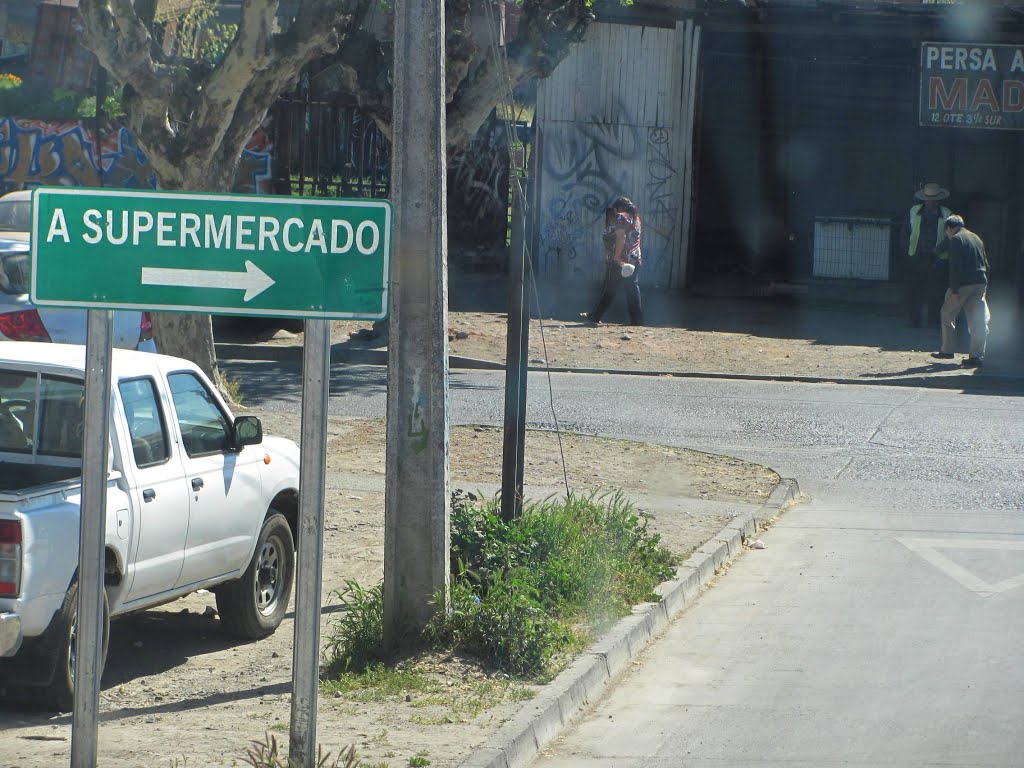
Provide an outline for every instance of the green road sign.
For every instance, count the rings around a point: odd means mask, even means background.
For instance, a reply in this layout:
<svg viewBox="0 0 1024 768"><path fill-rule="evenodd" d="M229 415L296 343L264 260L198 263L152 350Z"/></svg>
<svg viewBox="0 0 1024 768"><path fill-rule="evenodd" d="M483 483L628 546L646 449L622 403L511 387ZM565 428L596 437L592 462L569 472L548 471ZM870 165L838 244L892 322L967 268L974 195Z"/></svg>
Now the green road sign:
<svg viewBox="0 0 1024 768"><path fill-rule="evenodd" d="M33 194L31 300L41 306L67 306L97 309L139 309L324 319L382 319L387 315L391 242L391 208L388 201L232 195L61 187L36 189Z"/></svg>

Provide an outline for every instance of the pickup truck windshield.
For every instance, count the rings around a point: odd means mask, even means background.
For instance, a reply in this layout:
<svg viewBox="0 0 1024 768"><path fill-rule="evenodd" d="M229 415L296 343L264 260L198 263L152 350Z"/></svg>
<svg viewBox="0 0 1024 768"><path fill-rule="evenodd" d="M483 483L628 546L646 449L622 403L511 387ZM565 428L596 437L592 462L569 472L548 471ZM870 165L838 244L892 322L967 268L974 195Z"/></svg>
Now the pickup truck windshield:
<svg viewBox="0 0 1024 768"><path fill-rule="evenodd" d="M31 200L7 200L0 202L0 231L11 231L26 232L31 229Z"/></svg>
<svg viewBox="0 0 1024 768"><path fill-rule="evenodd" d="M212 394L196 376L189 372L169 374L168 380L174 405L176 410L184 448L189 457L206 455L230 450L230 426L225 415L221 410Z"/></svg>
<svg viewBox="0 0 1024 768"><path fill-rule="evenodd" d="M30 264L28 249L19 246L0 250L0 290L10 295L19 295L28 293Z"/></svg>
<svg viewBox="0 0 1024 768"><path fill-rule="evenodd" d="M83 422L84 390L83 382L51 376L0 369L0 452L8 452L76 458L81 458Z"/></svg>

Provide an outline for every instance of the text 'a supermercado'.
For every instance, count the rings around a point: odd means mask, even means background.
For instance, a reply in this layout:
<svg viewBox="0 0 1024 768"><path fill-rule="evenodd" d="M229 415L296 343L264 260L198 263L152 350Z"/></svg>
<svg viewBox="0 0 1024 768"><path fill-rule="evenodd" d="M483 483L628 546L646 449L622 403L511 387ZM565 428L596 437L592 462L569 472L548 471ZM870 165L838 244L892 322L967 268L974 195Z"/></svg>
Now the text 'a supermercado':
<svg viewBox="0 0 1024 768"><path fill-rule="evenodd" d="M220 214L188 212L90 208L82 212L65 213L65 208L54 207L46 228L45 243L85 243L91 245L173 248L191 247L206 250L266 251L331 255L361 254L368 257L379 250L382 234L379 226L373 219L354 223L344 218L318 218L305 219L272 215Z"/></svg>

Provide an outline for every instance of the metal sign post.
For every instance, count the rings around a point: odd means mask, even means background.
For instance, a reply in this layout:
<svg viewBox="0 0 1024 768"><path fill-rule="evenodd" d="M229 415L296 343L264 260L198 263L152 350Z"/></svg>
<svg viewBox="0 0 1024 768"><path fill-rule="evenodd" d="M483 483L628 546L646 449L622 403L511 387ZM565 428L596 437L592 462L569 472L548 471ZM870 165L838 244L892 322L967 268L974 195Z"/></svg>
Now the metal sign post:
<svg viewBox="0 0 1024 768"><path fill-rule="evenodd" d="M501 499L501 518L511 522L522 514L523 502L526 401L528 373L529 313L528 291L526 283L526 211L521 186L517 184L514 188L511 258L509 272L509 304L507 325L504 430Z"/></svg>
<svg viewBox="0 0 1024 768"><path fill-rule="evenodd" d="M304 374L301 420L300 486L296 600L293 652L292 697L290 727L289 760L301 768L311 768L315 765L319 664L320 619L326 471L326 421L328 406L330 367L330 321L314 320L305 322L303 370Z"/></svg>
<svg viewBox="0 0 1024 768"><path fill-rule="evenodd" d="M74 656L74 703L72 727L71 768L93 768L97 763L99 689L102 670L105 622L104 617L104 563L111 382L109 373L112 354L113 320L111 311L89 311L87 323L84 434L88 439L83 440L77 608L77 618L72 649Z"/></svg>

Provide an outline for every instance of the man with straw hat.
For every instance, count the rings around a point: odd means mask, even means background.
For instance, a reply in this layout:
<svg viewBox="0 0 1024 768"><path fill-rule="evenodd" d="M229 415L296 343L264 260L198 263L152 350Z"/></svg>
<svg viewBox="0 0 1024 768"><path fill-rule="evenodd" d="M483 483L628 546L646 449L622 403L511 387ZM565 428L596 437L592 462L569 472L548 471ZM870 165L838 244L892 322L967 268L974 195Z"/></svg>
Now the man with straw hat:
<svg viewBox="0 0 1024 768"><path fill-rule="evenodd" d="M950 193L935 182L927 182L915 194L915 199L920 201L910 208L907 223L906 249L907 261L904 277L905 281L905 298L909 323L915 327L921 326L922 306L927 308L928 323L933 326L938 322L940 309L948 280L948 252L936 253L936 247L945 240L944 222L953 212L938 202L948 198Z"/></svg>

